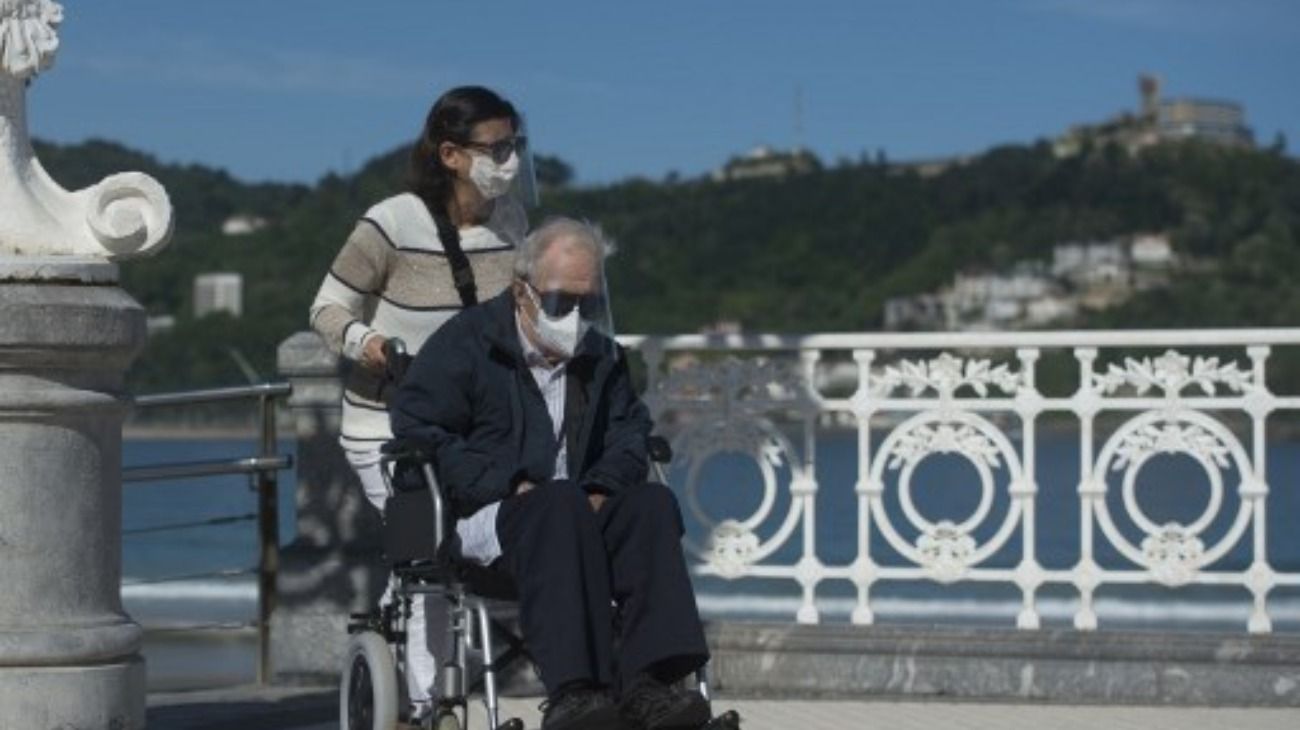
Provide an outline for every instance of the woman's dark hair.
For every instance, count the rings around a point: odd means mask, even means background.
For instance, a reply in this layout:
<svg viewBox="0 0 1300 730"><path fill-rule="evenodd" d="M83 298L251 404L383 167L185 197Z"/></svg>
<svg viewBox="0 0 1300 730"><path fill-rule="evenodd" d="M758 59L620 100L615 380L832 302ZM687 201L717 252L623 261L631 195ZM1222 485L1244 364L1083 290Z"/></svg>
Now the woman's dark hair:
<svg viewBox="0 0 1300 730"><path fill-rule="evenodd" d="M516 132L520 131L521 119L515 107L492 90L478 86L461 86L447 91L433 105L428 113L424 127L412 151L410 189L422 199L437 223L440 238L447 250L459 249L459 234L448 213L448 205L453 194L454 172L443 165L439 155L439 147L444 141L462 145L471 141L472 128L481 122L497 119L509 119Z"/></svg>

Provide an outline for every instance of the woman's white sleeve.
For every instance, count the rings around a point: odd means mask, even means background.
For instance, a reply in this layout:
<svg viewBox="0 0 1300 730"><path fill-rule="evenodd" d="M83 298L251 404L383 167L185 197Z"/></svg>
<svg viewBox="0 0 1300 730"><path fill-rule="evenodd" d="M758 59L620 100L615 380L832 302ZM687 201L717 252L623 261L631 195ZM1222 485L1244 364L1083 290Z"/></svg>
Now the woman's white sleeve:
<svg viewBox="0 0 1300 730"><path fill-rule="evenodd" d="M348 238L323 281L310 310L310 322L313 329L320 333L330 349L348 359L358 360L367 340L378 333L365 320L367 300L379 291L384 281L391 248L371 225L363 221Z"/></svg>

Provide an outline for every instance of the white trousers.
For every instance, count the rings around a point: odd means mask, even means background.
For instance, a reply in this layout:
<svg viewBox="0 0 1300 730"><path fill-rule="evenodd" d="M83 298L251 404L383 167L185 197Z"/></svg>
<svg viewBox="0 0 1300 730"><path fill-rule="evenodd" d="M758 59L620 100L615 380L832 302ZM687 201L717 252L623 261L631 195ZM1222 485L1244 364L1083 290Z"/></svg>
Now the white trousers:
<svg viewBox="0 0 1300 730"><path fill-rule="evenodd" d="M439 656L448 656L452 650L450 640L448 603L439 597L419 594L413 597L406 644L408 697L415 705L427 705L437 698L436 682ZM457 522L457 533L461 540L461 549L463 557L488 564L502 554L495 528L499 503L493 503L469 517ZM389 492L380 469L381 452L377 449L363 451L345 450L345 455L358 477L369 502L382 513ZM390 584L379 601L386 606L392 600Z"/></svg>

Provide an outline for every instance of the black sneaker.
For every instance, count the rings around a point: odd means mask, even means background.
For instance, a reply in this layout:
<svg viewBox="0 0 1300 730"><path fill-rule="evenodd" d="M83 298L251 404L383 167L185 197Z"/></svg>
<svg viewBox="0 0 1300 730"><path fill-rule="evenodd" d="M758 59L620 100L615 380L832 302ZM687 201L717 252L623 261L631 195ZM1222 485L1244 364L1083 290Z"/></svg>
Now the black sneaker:
<svg viewBox="0 0 1300 730"><path fill-rule="evenodd" d="M644 680L636 684L625 693L619 708L624 719L635 727L647 730L694 730L703 726L712 719L709 704L698 692L650 680Z"/></svg>
<svg viewBox="0 0 1300 730"><path fill-rule="evenodd" d="M562 693L557 697L542 704L543 719L541 726L543 730L619 730L622 726L618 708L614 705L605 691L591 688L576 688Z"/></svg>

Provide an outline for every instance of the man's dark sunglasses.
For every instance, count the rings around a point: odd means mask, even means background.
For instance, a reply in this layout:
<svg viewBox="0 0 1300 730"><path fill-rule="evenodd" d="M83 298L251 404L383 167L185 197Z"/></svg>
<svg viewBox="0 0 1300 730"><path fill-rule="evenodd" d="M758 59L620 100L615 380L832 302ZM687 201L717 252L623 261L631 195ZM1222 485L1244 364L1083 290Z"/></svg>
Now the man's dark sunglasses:
<svg viewBox="0 0 1300 730"><path fill-rule="evenodd" d="M540 309L550 317L562 317L568 315L577 306L580 316L584 319L591 320L600 315L605 307L605 299L603 295L595 293L587 294L577 294L560 291L552 291L542 292L526 281L526 285L536 293Z"/></svg>
<svg viewBox="0 0 1300 730"><path fill-rule="evenodd" d="M527 136L519 135L514 137L503 139L493 143L483 143L471 141L465 142L462 146L468 147L482 151L488 154L495 163L500 164L505 163L513 153L517 151L521 154L527 149Z"/></svg>

